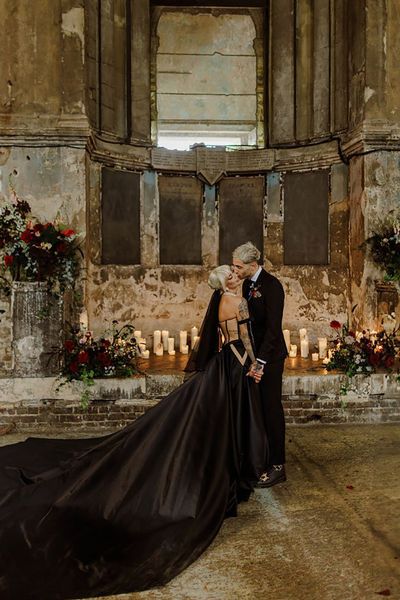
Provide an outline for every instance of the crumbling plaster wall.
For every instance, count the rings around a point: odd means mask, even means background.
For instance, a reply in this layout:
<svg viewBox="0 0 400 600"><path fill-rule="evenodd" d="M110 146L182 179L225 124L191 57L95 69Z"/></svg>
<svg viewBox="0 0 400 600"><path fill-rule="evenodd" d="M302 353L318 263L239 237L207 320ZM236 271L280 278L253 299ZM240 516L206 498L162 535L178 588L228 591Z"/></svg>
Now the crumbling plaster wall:
<svg viewBox="0 0 400 600"><path fill-rule="evenodd" d="M350 185L351 189L350 202L351 294L352 304L357 306L354 312L354 326L376 329L379 325L377 318L377 295L375 287L375 282L383 281L384 273L371 259L369 249L362 243L380 229L383 222L387 221L390 215L399 214L400 208L400 152L386 152L382 151L352 159L350 169ZM398 321L400 321L400 302L396 308Z"/></svg>
<svg viewBox="0 0 400 600"><path fill-rule="evenodd" d="M0 204L8 200L10 195L9 183L10 177L18 196L28 201L31 206L32 214L41 221L51 221L58 218L82 234L82 246L85 247L85 230L86 226L85 209L85 150L62 147L56 148L6 148L2 147L0 151ZM7 311L0 316L0 373L7 372L11 367L11 331L10 298L0 297L0 309Z"/></svg>
<svg viewBox="0 0 400 600"><path fill-rule="evenodd" d="M150 340L154 329L168 329L178 340L179 330L200 324L211 294L207 282L209 270L218 264L218 204L205 200L203 217L203 266L160 266L158 262L158 203L157 180L154 172L147 172L142 187L142 237L141 242L142 266L101 265L100 230L100 165L91 165L89 221L90 237L88 248L89 261L86 293L90 327L99 333L111 325L113 319L134 324ZM308 327L312 344L320 336L329 335L329 322L334 318L343 321L347 319L349 299L348 224L348 198L347 167L336 163L331 169L329 211L330 245L330 264L323 266L283 266L283 195L280 173L272 173L267 178L267 196L265 205L264 242L265 268L281 280L286 294L284 325L293 332L293 341L297 340L299 327Z"/></svg>

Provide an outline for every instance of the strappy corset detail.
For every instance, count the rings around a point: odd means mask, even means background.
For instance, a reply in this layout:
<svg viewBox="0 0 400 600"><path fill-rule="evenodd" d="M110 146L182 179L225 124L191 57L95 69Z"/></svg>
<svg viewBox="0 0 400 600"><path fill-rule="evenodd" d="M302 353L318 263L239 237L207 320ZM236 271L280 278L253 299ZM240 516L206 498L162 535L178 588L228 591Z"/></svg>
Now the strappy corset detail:
<svg viewBox="0 0 400 600"><path fill-rule="evenodd" d="M244 366L247 360L248 356L247 350L242 355L236 346L233 342L240 340L239 326L239 322L236 317L218 322L223 336L223 344L224 346L228 345L239 362Z"/></svg>
<svg viewBox="0 0 400 600"><path fill-rule="evenodd" d="M224 344L240 339L238 321L236 317L218 322L224 338Z"/></svg>

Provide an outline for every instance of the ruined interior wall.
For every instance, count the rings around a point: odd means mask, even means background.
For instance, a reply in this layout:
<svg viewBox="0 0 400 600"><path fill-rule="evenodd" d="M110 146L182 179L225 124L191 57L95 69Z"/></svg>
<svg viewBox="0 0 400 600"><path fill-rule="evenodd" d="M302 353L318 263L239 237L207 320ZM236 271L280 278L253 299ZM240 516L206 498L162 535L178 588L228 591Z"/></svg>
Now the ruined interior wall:
<svg viewBox="0 0 400 600"><path fill-rule="evenodd" d="M357 305L354 315L355 326L376 329L379 325L377 317L377 295L375 283L383 281L384 273L371 259L369 251L363 244L364 240L380 230L382 222L389 216L391 210L398 214L400 210L400 152L386 152L382 151L353 159L350 165L350 230L351 265L351 296L352 306ZM396 308L398 322L400 319L400 303Z"/></svg>
<svg viewBox="0 0 400 600"><path fill-rule="evenodd" d="M63 148L36 148L30 147L9 149L0 148L0 204L9 199L9 176L12 175L12 182L19 197L28 201L32 209L32 214L42 221L51 221L58 218L82 234L82 245L85 246L85 153L83 149ZM11 367L11 329L10 298L0 297L0 309L5 310L4 314L0 315L0 373L7 372Z"/></svg>

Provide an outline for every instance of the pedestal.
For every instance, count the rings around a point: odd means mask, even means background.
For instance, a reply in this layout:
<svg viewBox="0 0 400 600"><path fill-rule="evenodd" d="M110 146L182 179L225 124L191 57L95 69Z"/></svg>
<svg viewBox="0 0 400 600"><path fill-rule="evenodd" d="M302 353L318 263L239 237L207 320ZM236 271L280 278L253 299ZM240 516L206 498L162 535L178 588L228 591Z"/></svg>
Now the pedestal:
<svg viewBox="0 0 400 600"><path fill-rule="evenodd" d="M63 340L63 300L50 294L47 288L47 284L43 282L13 282L11 301L12 327L12 350L13 358L12 366L14 375L21 377L39 377L57 375L60 371L59 351Z"/></svg>

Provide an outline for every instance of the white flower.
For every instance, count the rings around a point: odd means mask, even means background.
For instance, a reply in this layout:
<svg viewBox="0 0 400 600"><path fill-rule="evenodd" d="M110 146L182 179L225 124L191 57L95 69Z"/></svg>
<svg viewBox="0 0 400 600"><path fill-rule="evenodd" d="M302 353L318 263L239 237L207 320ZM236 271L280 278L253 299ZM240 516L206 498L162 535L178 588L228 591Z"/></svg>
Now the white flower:
<svg viewBox="0 0 400 600"><path fill-rule="evenodd" d="M349 345L351 345L355 343L355 341L354 337L348 335L348 336L345 337L345 343Z"/></svg>

